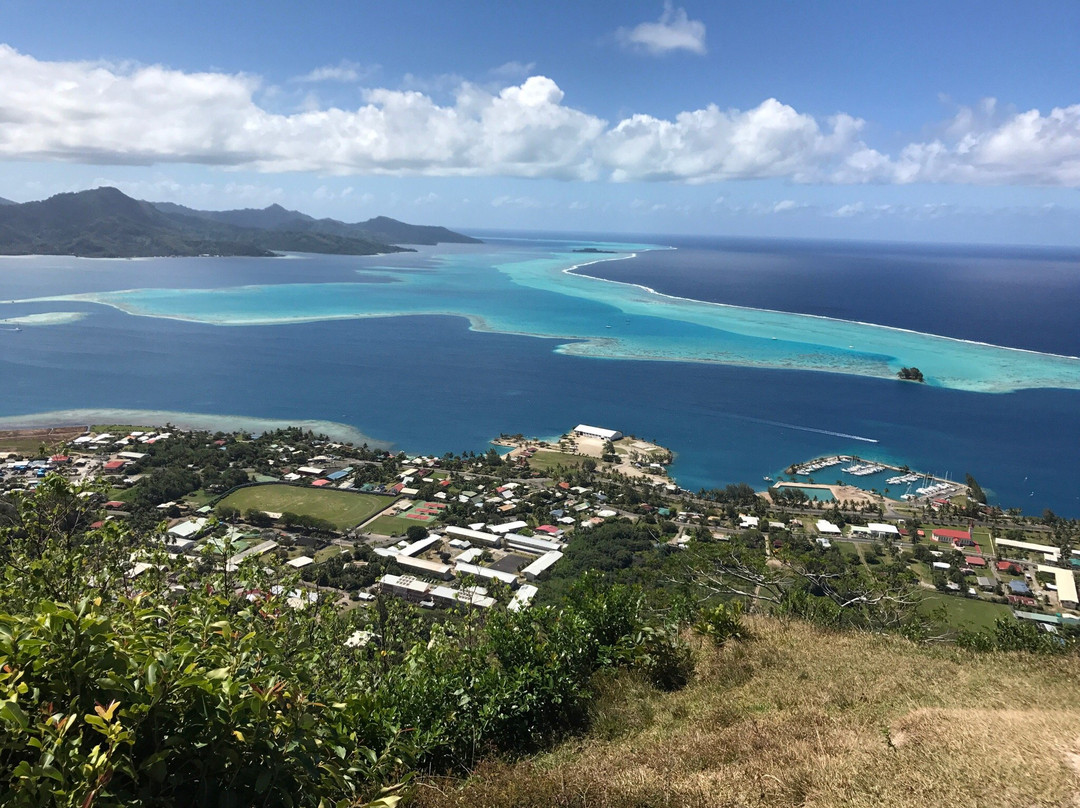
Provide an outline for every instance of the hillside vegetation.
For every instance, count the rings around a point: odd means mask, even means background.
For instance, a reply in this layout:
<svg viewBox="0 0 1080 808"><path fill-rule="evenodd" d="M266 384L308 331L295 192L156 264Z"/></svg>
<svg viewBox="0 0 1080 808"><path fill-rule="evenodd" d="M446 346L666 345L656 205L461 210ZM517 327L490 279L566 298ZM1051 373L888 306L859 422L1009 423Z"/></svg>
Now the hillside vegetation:
<svg viewBox="0 0 1080 808"><path fill-rule="evenodd" d="M594 712L591 732L548 753L520 763L488 763L466 782L432 779L417 787L413 804L427 808L551 806L587 808L765 806L1080 806L1080 669L1075 658L1055 659L1018 653L974 655L951 646L925 648L894 636L828 631L801 622L759 617L749 620L753 638L717 649L699 644L696 678L682 691L663 694L630 674L609 678Z"/></svg>
<svg viewBox="0 0 1080 808"><path fill-rule="evenodd" d="M270 256L278 252L304 252L347 255L369 255L406 251L399 243L473 242L477 241L440 227L412 225L381 217L362 223L350 224L329 219L318 220L301 213L274 206L261 210L201 211L164 203L154 204L133 199L114 188L105 187L74 193L62 193L45 200L18 204L0 204L0 255L53 254L95 257L190 256Z"/></svg>

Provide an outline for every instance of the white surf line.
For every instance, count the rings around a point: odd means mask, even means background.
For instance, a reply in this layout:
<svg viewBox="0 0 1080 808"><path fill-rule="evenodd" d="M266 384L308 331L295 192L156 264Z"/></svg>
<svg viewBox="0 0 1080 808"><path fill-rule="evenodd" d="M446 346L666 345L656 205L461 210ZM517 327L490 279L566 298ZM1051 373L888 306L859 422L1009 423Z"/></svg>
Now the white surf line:
<svg viewBox="0 0 1080 808"><path fill-rule="evenodd" d="M789 429L860 441L875 444L879 443L880 440L862 436L817 428L797 425L781 422L747 416L728 414L732 418Z"/></svg>
<svg viewBox="0 0 1080 808"><path fill-rule="evenodd" d="M910 335L1027 354L1044 357L1080 361L1080 356L1032 350L961 338L947 336L875 323L806 313L745 306L734 304L703 300L664 293L643 284L598 277L576 272L578 269L606 261L637 257L637 252L577 264L562 270L562 273L590 280L636 288L655 296L675 301L704 305L753 313L758 312L799 318L804 317L836 323L850 324Z"/></svg>

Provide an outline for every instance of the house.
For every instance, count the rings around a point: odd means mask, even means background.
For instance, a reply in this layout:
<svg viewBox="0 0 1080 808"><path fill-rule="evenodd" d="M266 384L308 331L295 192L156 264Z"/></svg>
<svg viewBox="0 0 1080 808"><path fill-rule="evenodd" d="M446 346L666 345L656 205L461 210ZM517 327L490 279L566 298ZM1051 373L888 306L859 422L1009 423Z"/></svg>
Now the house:
<svg viewBox="0 0 1080 808"><path fill-rule="evenodd" d="M1014 595L1024 597L1030 597L1032 593L1026 581L1020 580L1011 580L1008 585L1010 592Z"/></svg>
<svg viewBox="0 0 1080 808"><path fill-rule="evenodd" d="M976 580L979 587L985 590L993 590L997 588L995 582L992 578L984 576L978 576Z"/></svg>
<svg viewBox="0 0 1080 808"><path fill-rule="evenodd" d="M986 560L979 556L965 556L965 562L968 567L977 568L985 568L987 564Z"/></svg>
<svg viewBox="0 0 1080 808"><path fill-rule="evenodd" d="M824 535L828 535L841 536L841 529L836 525L824 519L821 519L816 521L816 528L818 532Z"/></svg>
<svg viewBox="0 0 1080 808"><path fill-rule="evenodd" d="M900 534L898 528L890 524L882 523L870 523L866 526L872 534L877 537L886 538L898 539Z"/></svg>
<svg viewBox="0 0 1080 808"><path fill-rule="evenodd" d="M1003 560L996 562L995 567L999 572L1003 572L1018 575L1022 574L1021 568L1016 564L1010 561Z"/></svg>

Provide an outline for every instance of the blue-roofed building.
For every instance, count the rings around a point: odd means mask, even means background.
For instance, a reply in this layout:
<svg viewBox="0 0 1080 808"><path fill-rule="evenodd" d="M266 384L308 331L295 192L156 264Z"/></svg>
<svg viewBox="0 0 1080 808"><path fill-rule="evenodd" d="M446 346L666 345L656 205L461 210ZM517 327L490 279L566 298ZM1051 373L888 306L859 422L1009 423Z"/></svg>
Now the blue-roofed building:
<svg viewBox="0 0 1080 808"><path fill-rule="evenodd" d="M352 467L348 467L326 475L326 478L332 481L336 481L345 477L353 471Z"/></svg>
<svg viewBox="0 0 1080 808"><path fill-rule="evenodd" d="M1013 580L1009 582L1010 592L1015 595L1031 597L1032 593L1027 583L1022 580Z"/></svg>

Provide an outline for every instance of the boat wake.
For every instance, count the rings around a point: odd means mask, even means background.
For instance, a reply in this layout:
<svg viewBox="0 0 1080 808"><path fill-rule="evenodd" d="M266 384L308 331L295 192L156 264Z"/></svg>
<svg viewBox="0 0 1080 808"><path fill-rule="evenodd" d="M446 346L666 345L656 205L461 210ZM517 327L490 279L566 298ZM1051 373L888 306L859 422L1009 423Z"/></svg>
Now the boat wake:
<svg viewBox="0 0 1080 808"><path fill-rule="evenodd" d="M879 442L877 439L851 434L817 428L804 426L747 416L731 416L733 417L752 422L788 429L813 433L865 442L875 444Z"/></svg>

